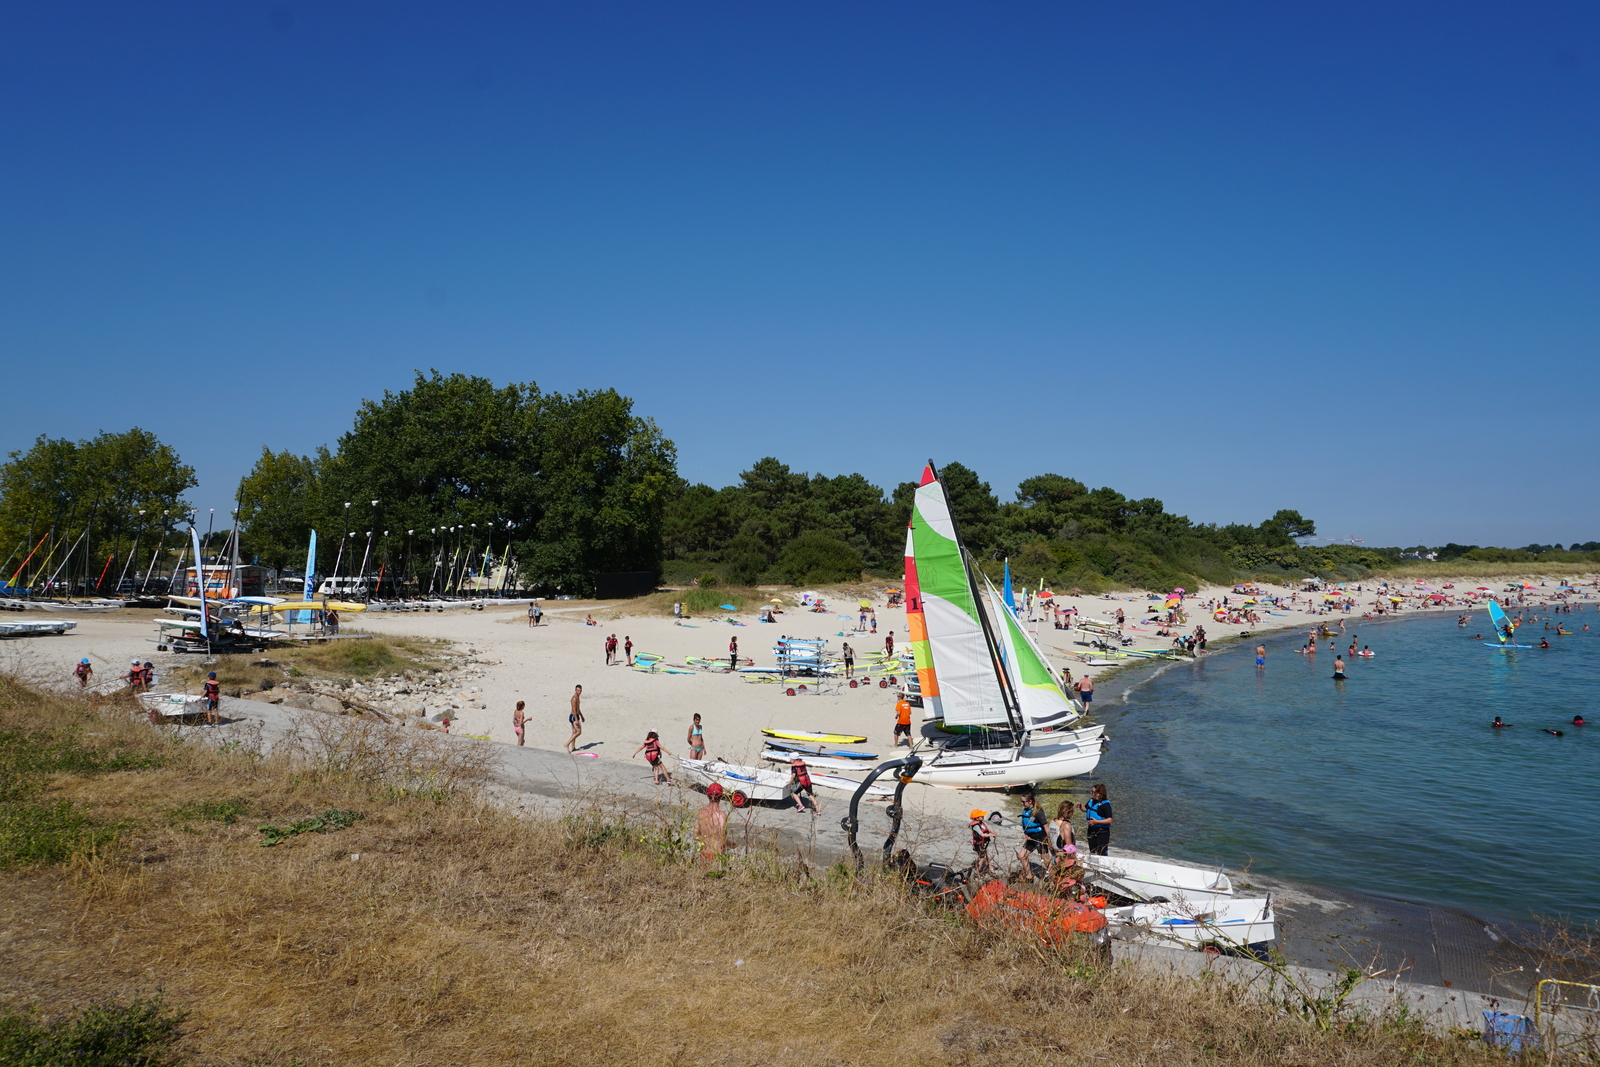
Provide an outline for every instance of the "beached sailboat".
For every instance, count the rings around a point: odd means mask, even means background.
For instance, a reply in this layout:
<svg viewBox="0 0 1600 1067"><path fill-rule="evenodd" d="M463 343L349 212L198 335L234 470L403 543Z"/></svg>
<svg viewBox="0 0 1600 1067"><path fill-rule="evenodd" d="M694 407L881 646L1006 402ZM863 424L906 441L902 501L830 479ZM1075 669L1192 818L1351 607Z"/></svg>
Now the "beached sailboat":
<svg viewBox="0 0 1600 1067"><path fill-rule="evenodd" d="M911 649L924 708L949 726L984 728L946 742L918 768L913 780L924 784L957 787L997 787L1053 780L1091 772L1098 764L1104 744L1103 725L1074 729L1079 716L1032 638L991 587L982 594L952 514L945 489L930 462L915 495L905 557L907 606Z"/></svg>

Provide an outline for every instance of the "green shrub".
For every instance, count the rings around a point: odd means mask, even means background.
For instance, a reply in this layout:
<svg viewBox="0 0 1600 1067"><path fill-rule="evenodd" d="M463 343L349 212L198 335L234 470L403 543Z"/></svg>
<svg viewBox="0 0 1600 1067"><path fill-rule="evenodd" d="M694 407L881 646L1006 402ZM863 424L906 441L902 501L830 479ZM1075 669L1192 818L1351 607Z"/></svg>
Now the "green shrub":
<svg viewBox="0 0 1600 1067"><path fill-rule="evenodd" d="M784 549L777 562L778 569L788 583L796 585L819 584L858 580L863 569L863 558L858 550L845 542L823 533L813 531L801 534Z"/></svg>
<svg viewBox="0 0 1600 1067"><path fill-rule="evenodd" d="M85 851L111 840L117 833L117 827L100 823L66 799L54 803L32 804L14 801L0 804L0 869L38 864L56 864L65 862L78 852Z"/></svg>
<svg viewBox="0 0 1600 1067"><path fill-rule="evenodd" d="M683 601L686 611L695 614L713 614L721 610L721 604L733 604L736 609L743 609L746 600L739 595L713 589L700 588L687 591Z"/></svg>
<svg viewBox="0 0 1600 1067"><path fill-rule="evenodd" d="M136 999L128 1003L105 1002L91 1005L79 1013L47 1024L36 1021L32 1016L12 1013L0 1014L0 1063L15 1067L158 1067L181 1062L173 1048L181 1035L182 1011L167 1008L159 994L148 999Z"/></svg>

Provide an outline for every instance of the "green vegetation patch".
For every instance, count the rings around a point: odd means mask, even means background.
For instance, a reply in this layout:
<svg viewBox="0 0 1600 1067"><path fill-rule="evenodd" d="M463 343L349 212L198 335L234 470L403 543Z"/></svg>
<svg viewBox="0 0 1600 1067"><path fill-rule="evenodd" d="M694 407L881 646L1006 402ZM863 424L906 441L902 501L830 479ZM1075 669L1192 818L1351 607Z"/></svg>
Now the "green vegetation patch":
<svg viewBox="0 0 1600 1067"><path fill-rule="evenodd" d="M174 810L168 817L168 821L174 825L180 825L195 822L217 822L227 825L231 825L237 822L239 817L248 813L251 806L250 802L243 798L232 798L227 800L215 801L200 801L186 804Z"/></svg>
<svg viewBox="0 0 1600 1067"><path fill-rule="evenodd" d="M66 800L42 804L13 801L0 804L0 869L40 864L57 864L65 862L75 855L113 840L122 827L95 820L85 809ZM0 1057L0 1063L9 1062Z"/></svg>
<svg viewBox="0 0 1600 1067"><path fill-rule="evenodd" d="M44 730L0 729L0 801L32 792L31 785L46 776L54 774L88 775L153 768L161 764L162 758L158 752L125 748L113 745L102 747L87 745L80 730L57 731Z"/></svg>
<svg viewBox="0 0 1600 1067"><path fill-rule="evenodd" d="M258 828L264 836L261 843L263 847L271 847L290 837L305 833L323 833L349 828L355 821L365 817L362 813L351 811L329 810L319 816L284 826L263 825Z"/></svg>
<svg viewBox="0 0 1600 1067"><path fill-rule="evenodd" d="M0 1013L0 1062L15 1067L58 1067L69 1064L75 1067L164 1067L181 1061L175 1050L185 1013L168 1007L159 995L146 999L136 999L128 1003L106 1002L91 1005L78 1013L52 1022L39 1022L31 1014Z"/></svg>

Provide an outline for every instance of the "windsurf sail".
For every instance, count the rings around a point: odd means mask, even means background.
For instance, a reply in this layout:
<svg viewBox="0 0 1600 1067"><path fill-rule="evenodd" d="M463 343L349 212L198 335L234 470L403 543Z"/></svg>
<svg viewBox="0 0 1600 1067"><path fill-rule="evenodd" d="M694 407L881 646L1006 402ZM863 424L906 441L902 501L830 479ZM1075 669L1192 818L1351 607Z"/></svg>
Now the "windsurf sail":
<svg viewBox="0 0 1600 1067"><path fill-rule="evenodd" d="M199 535L196 527L191 524L190 529L196 564L196 583L198 594L199 617L200 635L209 641L209 621L207 617L205 586L205 573Z"/></svg>
<svg viewBox="0 0 1600 1067"><path fill-rule="evenodd" d="M1499 604L1493 600L1489 600L1487 605L1491 619L1495 627L1497 638L1503 644L1508 643L1514 631L1514 627Z"/></svg>
<svg viewBox="0 0 1600 1067"><path fill-rule="evenodd" d="M314 576L316 560L316 550L317 534L313 528L310 534L303 584L303 600L310 601L314 595Z"/></svg>
<svg viewBox="0 0 1600 1067"><path fill-rule="evenodd" d="M944 489L930 463L915 494L905 556L908 626L922 699L937 717L952 725L1000 725L1012 721L964 555Z"/></svg>
<svg viewBox="0 0 1600 1067"><path fill-rule="evenodd" d="M1014 614L1016 610L1016 600L1014 594L1011 573L1009 567L1009 559L1007 558L1004 565L1003 594L1003 602Z"/></svg>

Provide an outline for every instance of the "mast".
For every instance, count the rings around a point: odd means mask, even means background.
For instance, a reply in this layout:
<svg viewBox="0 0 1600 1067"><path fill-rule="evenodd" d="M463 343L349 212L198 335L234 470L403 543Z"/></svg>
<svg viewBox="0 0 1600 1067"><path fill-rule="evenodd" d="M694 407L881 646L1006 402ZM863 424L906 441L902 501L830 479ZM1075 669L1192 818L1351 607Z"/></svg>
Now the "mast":
<svg viewBox="0 0 1600 1067"><path fill-rule="evenodd" d="M984 601L978 587L972 565L972 558L966 547L946 485L930 459L928 465L934 472L944 498L958 546L967 562L966 575L975 608L1000 688L1008 718L1020 742L1027 736L1018 698L1012 689L1006 672L1000 668L999 646L991 627L987 612L982 607Z"/></svg>

